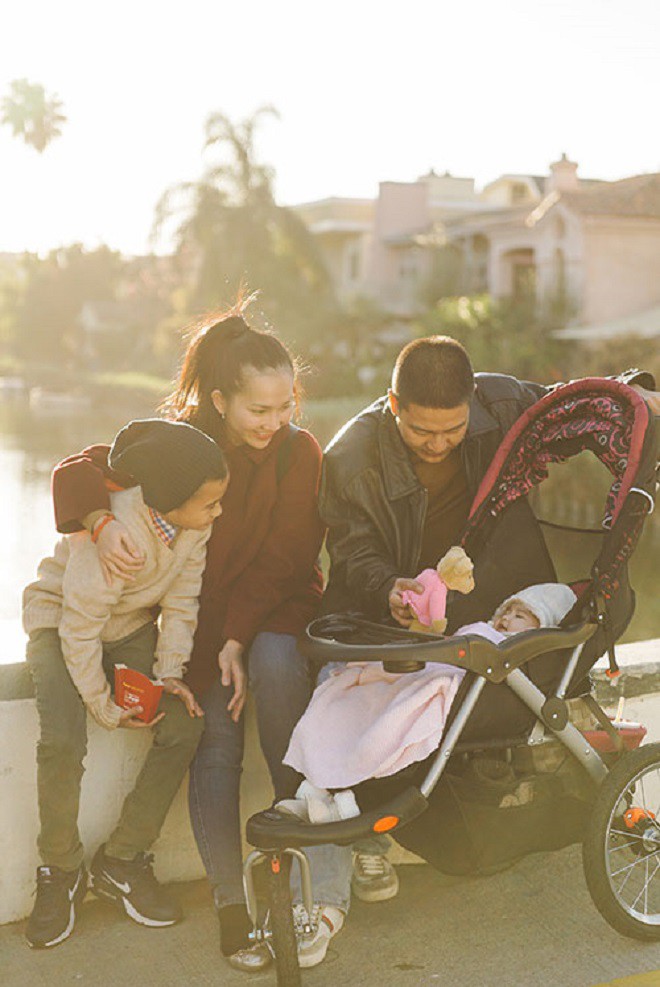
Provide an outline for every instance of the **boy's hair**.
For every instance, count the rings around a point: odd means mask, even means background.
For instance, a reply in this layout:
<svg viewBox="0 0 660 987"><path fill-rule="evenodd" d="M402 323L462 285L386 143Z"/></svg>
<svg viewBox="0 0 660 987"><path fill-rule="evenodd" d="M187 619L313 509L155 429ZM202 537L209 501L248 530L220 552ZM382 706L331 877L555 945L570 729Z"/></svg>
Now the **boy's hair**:
<svg viewBox="0 0 660 987"><path fill-rule="evenodd" d="M159 419L146 419L129 422L116 436L108 457L109 465L115 470L129 474L141 488L144 501L148 506L161 513L166 513L179 507L195 494L204 483L210 480L225 480L228 474L228 467L223 452L213 439L191 425Z"/></svg>
<svg viewBox="0 0 660 987"><path fill-rule="evenodd" d="M429 408L451 409L470 402L474 389L474 374L468 354L460 343L450 337L437 335L417 339L406 345L398 355L392 375L392 389L401 407L406 408L411 404Z"/></svg>

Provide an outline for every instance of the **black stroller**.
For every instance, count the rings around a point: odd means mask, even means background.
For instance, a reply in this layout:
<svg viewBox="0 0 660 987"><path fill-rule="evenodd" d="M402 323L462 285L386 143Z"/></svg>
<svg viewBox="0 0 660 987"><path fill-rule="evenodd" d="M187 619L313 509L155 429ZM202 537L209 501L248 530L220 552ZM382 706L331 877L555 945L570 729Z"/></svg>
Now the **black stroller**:
<svg viewBox="0 0 660 987"><path fill-rule="evenodd" d="M645 403L628 387L612 380L588 379L559 387L530 408L507 434L476 495L462 543L475 564L475 592L449 602L449 630L489 614L505 598L531 583L556 580L554 566L526 495L548 475L548 466L590 449L615 477L606 499L600 546L589 577L572 584L578 600L559 628L525 631L497 645L477 636L434 637L370 622L350 614L330 614L311 623L302 643L303 651L315 661L382 661L388 671L414 671L428 661L448 663L466 670L438 748L429 758L389 778L369 780L355 789L361 815L337 822L312 825L272 808L254 815L247 824L247 840L256 848L245 861L248 907L256 924L253 870L256 863L266 862L270 915L267 937L275 956L278 985L300 984L289 889L289 864L295 858L301 869L304 904L311 915L313 897L307 861L300 847L329 843L349 845L373 832L386 832L446 873L489 873L533 851L559 848L582 840L586 881L596 907L615 930L638 939L660 940L660 743L636 749L644 730L625 737L591 696L590 669L600 656L609 653L609 675L618 675L613 645L633 617L634 599L626 568L646 517L653 510L657 461L654 421ZM574 724L573 710L578 696L598 722L599 730L586 732Z"/></svg>

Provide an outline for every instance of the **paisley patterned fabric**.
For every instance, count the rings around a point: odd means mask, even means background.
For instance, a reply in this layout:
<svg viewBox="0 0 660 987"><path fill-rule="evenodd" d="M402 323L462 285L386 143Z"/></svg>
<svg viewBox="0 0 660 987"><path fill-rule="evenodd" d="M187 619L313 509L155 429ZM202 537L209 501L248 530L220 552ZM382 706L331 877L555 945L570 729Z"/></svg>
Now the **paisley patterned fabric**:
<svg viewBox="0 0 660 987"><path fill-rule="evenodd" d="M486 523L547 478L550 464L561 463L585 450L591 450L613 476L613 482L607 494L602 525L605 531L611 529L631 489L635 485L649 413L644 401L630 387L613 380L589 378L558 387L526 411L508 433L486 474L474 501L463 541L463 545ZM640 525L632 524L627 536L620 539L606 566L611 578L631 553L637 540ZM616 590L616 580L612 577L608 590Z"/></svg>
<svg viewBox="0 0 660 987"><path fill-rule="evenodd" d="M560 463L586 449L591 450L615 478L607 496L603 526L609 528L633 482L643 436L639 434L637 443L633 443L633 430L647 407L632 389L615 381L588 379L559 387L534 405L510 430L486 475L471 510L470 521L476 521L476 515L488 496L490 514L497 515L506 506L526 494L548 476L548 466L552 463Z"/></svg>

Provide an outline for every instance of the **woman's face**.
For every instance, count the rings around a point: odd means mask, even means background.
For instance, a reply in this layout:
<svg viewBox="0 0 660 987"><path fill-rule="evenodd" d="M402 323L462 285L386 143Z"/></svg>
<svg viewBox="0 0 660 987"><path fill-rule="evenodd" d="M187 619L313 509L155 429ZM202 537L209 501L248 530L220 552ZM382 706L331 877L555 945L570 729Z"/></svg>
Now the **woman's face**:
<svg viewBox="0 0 660 987"><path fill-rule="evenodd" d="M224 418L228 439L234 445L247 445L256 449L266 448L277 430L290 422L294 408L294 380L292 372L287 369L265 372L248 372L242 389L226 400L220 391L213 391L212 397L215 408Z"/></svg>

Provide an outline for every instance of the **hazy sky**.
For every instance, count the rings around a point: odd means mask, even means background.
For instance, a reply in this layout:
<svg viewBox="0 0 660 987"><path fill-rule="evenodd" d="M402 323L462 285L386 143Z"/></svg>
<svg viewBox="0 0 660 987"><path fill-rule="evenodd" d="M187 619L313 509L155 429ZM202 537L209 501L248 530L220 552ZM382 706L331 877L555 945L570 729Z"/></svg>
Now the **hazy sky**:
<svg viewBox="0 0 660 987"><path fill-rule="evenodd" d="M657 117L660 92L660 3L656 0L413 0L394 5L377 0L240 0L228 2L121 0L101 4L94 0L4 0L0 33L0 96L12 79L25 77L61 97L68 119L62 136L40 156L0 127L0 251L41 250L78 240L92 246L104 242L128 252L145 251L156 199L168 185L198 176L202 168L203 123L210 112L218 109L237 119L268 102L279 108L281 121L266 120L259 144L264 158L276 166L278 200L289 204L329 196L374 196L379 180L413 180L430 168L475 177L480 185L505 172L544 173L563 150L579 163L582 176L612 178L660 169Z"/></svg>

